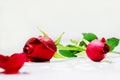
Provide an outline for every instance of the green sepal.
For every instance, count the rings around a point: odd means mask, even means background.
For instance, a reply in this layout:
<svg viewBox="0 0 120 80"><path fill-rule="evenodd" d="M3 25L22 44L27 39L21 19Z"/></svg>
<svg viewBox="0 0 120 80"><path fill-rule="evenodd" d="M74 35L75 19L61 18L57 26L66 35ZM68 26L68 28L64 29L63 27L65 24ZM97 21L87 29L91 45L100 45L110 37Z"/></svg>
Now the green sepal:
<svg viewBox="0 0 120 80"><path fill-rule="evenodd" d="M61 43L60 42L64 33L64 31L55 41L56 46L57 45Z"/></svg>
<svg viewBox="0 0 120 80"><path fill-rule="evenodd" d="M44 35L42 36L47 36L48 37L47 33L42 30L38 27L37 27L39 31Z"/></svg>

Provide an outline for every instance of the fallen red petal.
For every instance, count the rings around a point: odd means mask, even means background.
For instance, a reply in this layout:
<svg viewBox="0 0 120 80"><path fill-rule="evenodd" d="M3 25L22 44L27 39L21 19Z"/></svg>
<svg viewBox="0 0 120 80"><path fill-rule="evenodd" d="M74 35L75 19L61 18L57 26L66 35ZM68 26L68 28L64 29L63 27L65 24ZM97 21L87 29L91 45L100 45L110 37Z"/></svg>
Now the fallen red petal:
<svg viewBox="0 0 120 80"><path fill-rule="evenodd" d="M9 58L8 56L3 56L5 55L0 54L0 67L6 62L10 59Z"/></svg>
<svg viewBox="0 0 120 80"><path fill-rule="evenodd" d="M8 74L15 74L19 73L19 69L23 66L25 61L26 61L26 57L24 53L19 53L21 54L16 53L14 54L13 55L9 57L9 60L2 64L1 67L2 68L5 70L3 73Z"/></svg>

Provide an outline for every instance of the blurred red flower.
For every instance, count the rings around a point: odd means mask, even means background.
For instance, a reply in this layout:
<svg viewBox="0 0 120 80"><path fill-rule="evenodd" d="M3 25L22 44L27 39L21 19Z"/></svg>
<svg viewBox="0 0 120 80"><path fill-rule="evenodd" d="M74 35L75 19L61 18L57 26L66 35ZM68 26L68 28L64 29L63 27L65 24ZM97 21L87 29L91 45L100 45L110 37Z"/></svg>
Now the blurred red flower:
<svg viewBox="0 0 120 80"><path fill-rule="evenodd" d="M94 40L87 45L87 47L86 52L88 57L92 60L98 62L104 59L105 58L105 54L110 51L110 47L105 43L105 39L103 38L100 40Z"/></svg>
<svg viewBox="0 0 120 80"><path fill-rule="evenodd" d="M57 50L56 46L53 40L47 36L40 36L37 38L30 38L26 43L23 49L23 52L26 53L27 57L27 61L39 62L42 61L49 61L53 56Z"/></svg>

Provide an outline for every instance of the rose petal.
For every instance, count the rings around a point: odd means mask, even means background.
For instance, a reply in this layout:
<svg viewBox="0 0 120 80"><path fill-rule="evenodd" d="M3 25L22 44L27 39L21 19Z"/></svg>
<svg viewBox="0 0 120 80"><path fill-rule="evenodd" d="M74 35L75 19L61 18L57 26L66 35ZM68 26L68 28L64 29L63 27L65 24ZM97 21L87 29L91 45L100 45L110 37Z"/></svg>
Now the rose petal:
<svg viewBox="0 0 120 80"><path fill-rule="evenodd" d="M34 38L30 38L26 43L23 49L24 52L28 54L31 54L35 46L39 44L40 42L38 39L33 37Z"/></svg>
<svg viewBox="0 0 120 80"><path fill-rule="evenodd" d="M5 55L0 54L0 68L1 66L2 65L9 60L9 57L7 56L3 56Z"/></svg>
<svg viewBox="0 0 120 80"><path fill-rule="evenodd" d="M38 38L40 41L41 42L49 49L54 52L56 52L57 49L55 44L51 38L44 36L39 36Z"/></svg>
<svg viewBox="0 0 120 80"><path fill-rule="evenodd" d="M26 43L27 44L36 44L40 43L38 39L33 37L34 38L30 38Z"/></svg>
<svg viewBox="0 0 120 80"><path fill-rule="evenodd" d="M49 61L52 57L54 54L54 52L48 49L45 45L41 44L42 45L37 45L34 49L33 53L29 55L31 57L37 60L38 61Z"/></svg>
<svg viewBox="0 0 120 80"><path fill-rule="evenodd" d="M4 69L5 69L4 73L9 74L13 74L18 73L19 70L23 65L26 60L26 58L25 54L21 53L20 54L16 53L11 56L9 57L11 58L2 65L0 66Z"/></svg>

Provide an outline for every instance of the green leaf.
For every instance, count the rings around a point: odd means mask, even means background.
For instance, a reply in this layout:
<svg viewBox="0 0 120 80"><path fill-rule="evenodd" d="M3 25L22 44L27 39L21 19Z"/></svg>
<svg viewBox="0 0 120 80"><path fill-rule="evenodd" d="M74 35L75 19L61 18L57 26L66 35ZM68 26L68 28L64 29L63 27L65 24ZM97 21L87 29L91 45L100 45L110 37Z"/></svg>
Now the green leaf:
<svg viewBox="0 0 120 80"><path fill-rule="evenodd" d="M64 56L67 57L78 57L70 51L68 50L59 50L59 53Z"/></svg>
<svg viewBox="0 0 120 80"><path fill-rule="evenodd" d="M53 57L56 58L65 58L65 57L58 53L55 53Z"/></svg>
<svg viewBox="0 0 120 80"><path fill-rule="evenodd" d="M107 43L110 47L110 51L114 50L115 48L116 47L117 47L119 43L119 39L114 37L110 38L106 40L106 45Z"/></svg>
<svg viewBox="0 0 120 80"><path fill-rule="evenodd" d="M78 46L70 45L64 46L60 44L57 46L57 47L60 54L66 57L78 57L75 55L81 51L85 51L85 47Z"/></svg>
<svg viewBox="0 0 120 80"><path fill-rule="evenodd" d="M91 33L81 33L83 34L83 38L88 41L91 42L93 40L98 39L98 38L95 34Z"/></svg>
<svg viewBox="0 0 120 80"><path fill-rule="evenodd" d="M64 33L64 32L55 40L55 44L58 45L59 44Z"/></svg>
<svg viewBox="0 0 120 80"><path fill-rule="evenodd" d="M84 57L86 56L86 52L84 51L81 52L76 54L77 56Z"/></svg>

